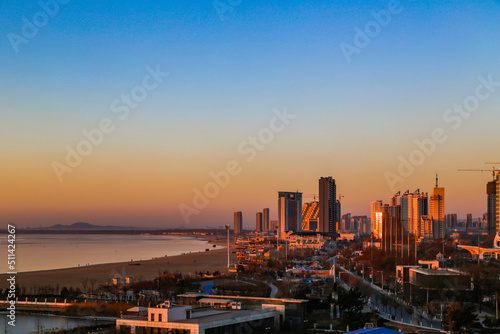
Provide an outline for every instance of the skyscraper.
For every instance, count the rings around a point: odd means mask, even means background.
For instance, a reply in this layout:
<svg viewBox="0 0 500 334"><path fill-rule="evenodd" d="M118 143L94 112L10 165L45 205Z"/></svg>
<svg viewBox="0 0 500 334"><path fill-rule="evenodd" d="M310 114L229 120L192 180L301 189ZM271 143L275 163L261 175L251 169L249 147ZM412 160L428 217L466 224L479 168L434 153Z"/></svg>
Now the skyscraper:
<svg viewBox="0 0 500 334"><path fill-rule="evenodd" d="M401 222L401 206L399 205L391 206L387 204L382 206L381 210L382 222L382 249L387 252L397 255L401 254L402 257L403 255L404 244L403 240L405 233L404 228ZM394 204L396 202L390 201Z"/></svg>
<svg viewBox="0 0 500 334"><path fill-rule="evenodd" d="M256 215L256 232L262 232L263 228L263 213L261 212L257 212Z"/></svg>
<svg viewBox="0 0 500 334"><path fill-rule="evenodd" d="M336 229L337 217L340 218L335 211L337 211L336 188L335 180L331 177L321 177L319 180L319 232L328 233L335 233Z"/></svg>
<svg viewBox="0 0 500 334"><path fill-rule="evenodd" d="M472 213L468 213L470 214L467 214L466 223L466 229L469 230L467 229L472 229L473 227L473 220Z"/></svg>
<svg viewBox="0 0 500 334"><path fill-rule="evenodd" d="M488 182L487 187L487 233L491 236L496 234L497 230L497 195L498 197L497 188L497 180Z"/></svg>
<svg viewBox="0 0 500 334"><path fill-rule="evenodd" d="M422 221L422 217L429 214L429 200L428 193L423 193L418 190L413 193L413 208L412 210L413 214L413 218L410 223L411 223L409 227L411 232L416 236L420 236L421 227Z"/></svg>
<svg viewBox="0 0 500 334"><path fill-rule="evenodd" d="M263 218L262 227L263 231L272 231L275 229L269 226L270 222L269 213L269 208L264 208L263 211Z"/></svg>
<svg viewBox="0 0 500 334"><path fill-rule="evenodd" d="M419 234L420 236L425 238L430 239L434 238L435 233L434 231L435 223L433 220L432 216L427 215L423 215L421 218L420 230Z"/></svg>
<svg viewBox="0 0 500 334"><path fill-rule="evenodd" d="M415 192L411 193L407 191L401 196L399 198L399 203L401 206L401 221L405 229L410 233L412 233L416 236L420 236L420 231L421 217L428 214L428 197L427 193L421 193L419 188Z"/></svg>
<svg viewBox="0 0 500 334"><path fill-rule="evenodd" d="M445 206L444 202L445 198L445 189L438 186L438 177L436 174L436 186L433 190L430 200L430 210L429 214L432 218L434 222L433 227L435 229L433 232L434 238L444 238L445 234L444 227L445 229Z"/></svg>
<svg viewBox="0 0 500 334"><path fill-rule="evenodd" d="M341 202L338 200L336 200L335 207L335 231L337 231L337 227L340 223L341 219Z"/></svg>
<svg viewBox="0 0 500 334"><path fill-rule="evenodd" d="M458 223L457 214L447 214L446 217L446 227L453 229L457 227L458 225Z"/></svg>
<svg viewBox="0 0 500 334"><path fill-rule="evenodd" d="M351 224L351 215L352 214L348 213L342 216L342 224L341 229L347 231L348 231L352 228L350 222Z"/></svg>
<svg viewBox="0 0 500 334"><path fill-rule="evenodd" d="M382 206L383 205L382 200L376 200L378 201L371 202L371 233L372 231L374 237L377 238L381 238L382 232L381 210Z"/></svg>
<svg viewBox="0 0 500 334"><path fill-rule="evenodd" d="M301 230L302 224L302 193L298 192L279 192L278 205L278 216L279 232L280 238L285 238L285 231L297 231Z"/></svg>
<svg viewBox="0 0 500 334"><path fill-rule="evenodd" d="M499 232L500 230L500 172L499 172L496 177L496 201L496 232Z"/></svg>
<svg viewBox="0 0 500 334"><path fill-rule="evenodd" d="M242 212L240 211L234 213L234 234L241 234L243 229L243 225Z"/></svg>

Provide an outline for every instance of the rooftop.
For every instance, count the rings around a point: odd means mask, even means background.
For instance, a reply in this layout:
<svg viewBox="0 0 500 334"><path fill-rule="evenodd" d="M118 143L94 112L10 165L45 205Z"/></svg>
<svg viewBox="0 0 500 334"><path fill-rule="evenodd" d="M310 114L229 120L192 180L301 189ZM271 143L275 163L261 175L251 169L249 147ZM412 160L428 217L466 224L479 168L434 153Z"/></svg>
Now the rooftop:
<svg viewBox="0 0 500 334"><path fill-rule="evenodd" d="M431 269L415 268L411 270L413 271L424 275L429 275L429 276L433 275L438 276L466 276L467 274L463 272L449 269Z"/></svg>
<svg viewBox="0 0 500 334"><path fill-rule="evenodd" d="M362 329L346 333L347 334L405 334L402 332L400 332L384 328L369 328L365 329Z"/></svg>

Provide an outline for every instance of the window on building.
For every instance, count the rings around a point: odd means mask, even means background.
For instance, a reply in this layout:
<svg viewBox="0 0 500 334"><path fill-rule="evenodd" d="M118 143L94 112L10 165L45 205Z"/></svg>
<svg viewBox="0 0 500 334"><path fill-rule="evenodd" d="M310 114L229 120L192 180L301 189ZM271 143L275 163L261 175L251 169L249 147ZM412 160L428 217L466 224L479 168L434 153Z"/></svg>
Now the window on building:
<svg viewBox="0 0 500 334"><path fill-rule="evenodd" d="M151 317L150 321L154 322L155 321L155 317L154 313L151 313Z"/></svg>
<svg viewBox="0 0 500 334"><path fill-rule="evenodd" d="M161 322L162 322L162 314L159 314L158 317L158 321Z"/></svg>

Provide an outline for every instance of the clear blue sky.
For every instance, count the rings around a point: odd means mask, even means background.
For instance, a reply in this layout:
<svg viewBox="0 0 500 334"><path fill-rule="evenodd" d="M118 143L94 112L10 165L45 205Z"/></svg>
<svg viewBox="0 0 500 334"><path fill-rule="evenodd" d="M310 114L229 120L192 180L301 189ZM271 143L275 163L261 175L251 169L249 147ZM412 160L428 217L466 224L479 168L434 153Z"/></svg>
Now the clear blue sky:
<svg viewBox="0 0 500 334"><path fill-rule="evenodd" d="M209 172L222 169L228 160L241 158L235 150L242 141L268 124L273 108L286 108L298 117L251 163L199 214L192 217L193 225L221 225L231 219L233 211L243 210L248 224L253 223L255 212L266 206L275 211L277 190L300 190L306 193L317 193L317 178L330 175L336 178L344 198L344 212L368 214L370 200L385 199L393 193L383 175L398 168L398 155L407 156L415 147L413 141L428 136L435 127L448 127L443 121L444 111L473 93L480 76L500 79L500 7L498 1L399 1L400 11L348 64L339 45L353 42L357 27L362 29L374 19L371 13L386 10L392 1L279 1L243 0L221 19L212 1L69 1L15 52L9 37L22 34L23 16L31 22L41 8L37 1L4 1L0 5L0 102L3 166L6 218L27 225L50 222L61 223L83 220L95 223L133 224L147 216L145 224L177 226L184 224L177 206L191 201L194 187L202 188L209 180ZM439 170L447 193L447 211L478 216L486 211L485 186L491 175L456 173L457 168L490 168L482 162L498 160L500 88L456 131L446 130L450 138L409 178L397 185L399 190L432 189L435 170ZM64 160L67 145L74 147L83 138L80 131L94 127L104 117L112 117L111 102L141 83L147 68L158 66L169 75L108 137L89 157L60 183L50 163Z"/></svg>

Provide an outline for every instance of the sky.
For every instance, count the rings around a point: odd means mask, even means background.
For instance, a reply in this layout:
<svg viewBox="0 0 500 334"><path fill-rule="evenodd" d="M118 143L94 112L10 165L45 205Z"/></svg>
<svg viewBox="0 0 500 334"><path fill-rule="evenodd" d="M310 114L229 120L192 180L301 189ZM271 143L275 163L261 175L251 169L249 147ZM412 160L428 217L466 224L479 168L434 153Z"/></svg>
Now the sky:
<svg viewBox="0 0 500 334"><path fill-rule="evenodd" d="M318 194L318 179L324 175L336 178L337 194L342 196L342 214L369 215L371 200L386 200L397 191L432 191L437 171L441 186L446 188L445 212L480 217L486 210L486 184L492 177L491 172L458 172L459 168L488 169L495 167L484 162L499 162L500 80L500 1L301 1L289 0L151 1L5 0L0 2L0 151L2 155L0 187L1 224L33 227L84 221L92 224L171 228L232 225L234 211L243 211L244 226L254 227L255 213L269 206L272 219L277 219L277 191L302 191L305 203Z"/></svg>

